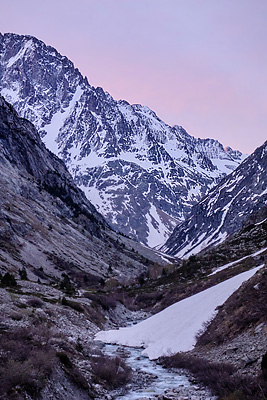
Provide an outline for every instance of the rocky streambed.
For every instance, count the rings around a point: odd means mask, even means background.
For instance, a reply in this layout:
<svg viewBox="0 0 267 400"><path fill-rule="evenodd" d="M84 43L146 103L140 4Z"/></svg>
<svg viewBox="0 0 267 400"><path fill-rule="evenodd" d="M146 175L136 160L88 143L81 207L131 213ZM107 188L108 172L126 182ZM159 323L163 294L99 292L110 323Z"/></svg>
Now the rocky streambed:
<svg viewBox="0 0 267 400"><path fill-rule="evenodd" d="M194 378L184 371L176 370L169 370L164 368L155 361L152 361L148 358L141 355L142 349L107 344L101 349L105 354L113 357L118 355L133 369L132 381L122 388L111 391L103 397L101 397L101 400L153 400L215 400L215 397L211 395L207 389L195 382Z"/></svg>

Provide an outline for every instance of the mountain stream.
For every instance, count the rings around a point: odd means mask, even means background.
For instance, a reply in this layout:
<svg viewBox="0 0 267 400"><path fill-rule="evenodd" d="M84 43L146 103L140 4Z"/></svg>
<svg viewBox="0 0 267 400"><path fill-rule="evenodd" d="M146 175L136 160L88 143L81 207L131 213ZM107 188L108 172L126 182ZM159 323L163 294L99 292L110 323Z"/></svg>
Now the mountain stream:
<svg viewBox="0 0 267 400"><path fill-rule="evenodd" d="M141 355L142 349L116 345L105 344L102 350L105 354L113 357L117 355L124 359L127 364L133 369L133 377L131 382L121 389L114 390L113 392L109 392L107 399L126 400L200 400L215 400L215 397L211 396L207 389L196 383L192 377L184 371L177 371L165 369L158 364L148 358Z"/></svg>

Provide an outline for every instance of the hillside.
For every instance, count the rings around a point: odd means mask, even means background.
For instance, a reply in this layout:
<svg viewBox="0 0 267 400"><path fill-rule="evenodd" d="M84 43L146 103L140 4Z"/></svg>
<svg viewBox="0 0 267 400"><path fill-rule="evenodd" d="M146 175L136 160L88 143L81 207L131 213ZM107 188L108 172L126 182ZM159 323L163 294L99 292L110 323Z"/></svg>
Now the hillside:
<svg viewBox="0 0 267 400"><path fill-rule="evenodd" d="M0 397L4 399L40 399L55 398L59 400L88 399L104 396L106 391L104 382L97 388L99 378L92 368L93 356L99 356L101 350L90 343L99 327L103 327L108 317L108 310L115 307L116 302L107 292L112 288L133 282L156 263L166 263L160 256L141 245L114 232L74 183L63 162L46 149L33 125L28 121L19 117L11 105L0 96L0 185L1 189L0 234L0 380ZM120 386L130 370L126 367L124 372L117 377Z"/></svg>
<svg viewBox="0 0 267 400"><path fill-rule="evenodd" d="M28 121L19 117L11 106L0 96L0 184L1 190L0 235L0 296L1 300L0 339L0 396L4 399L41 399L54 398L58 400L87 399L102 399L108 396L117 396L119 392L125 394L137 385L145 386L155 378L153 374L132 370L127 365L127 350L110 359L93 339L98 330L129 324L153 314L172 304L176 307L183 301L188 302L190 298L204 293L216 291L216 286L225 284L245 274L251 275L254 269L264 264L266 255L266 207L251 215L240 231L216 248L174 265L170 264L170 260L126 237L114 232L74 183L63 162L46 149L33 125ZM242 288L229 298L230 304L225 303L226 311L231 310L232 318L222 318L220 310L211 330L219 338L223 336L226 340L223 346L234 344L238 349L235 359L230 361L241 366L243 372L246 368L242 363L245 347L253 342L257 348L250 353L257 359L248 372L260 373L260 360L264 352L265 307L259 307L264 297L266 273L262 266L262 273L247 282L247 291ZM206 343L194 349L203 359L216 355L223 360L223 350L216 345L208 352L209 340L205 339ZM205 399L207 392L188 382L183 391L184 396L195 396L201 392ZM245 312L249 326L238 324L238 319L243 318ZM255 303L257 314L245 311ZM226 324L230 324L229 335L223 335ZM253 331L257 337L252 340ZM190 308L187 314L190 318Z"/></svg>
<svg viewBox="0 0 267 400"><path fill-rule="evenodd" d="M144 354L154 359L164 355L159 361L167 368L171 367L179 374L184 367L196 377L196 382L209 387L213 395L221 399L252 400L263 400L267 393L266 369L267 323L266 293L267 277L266 271L267 249L267 207L265 206L247 219L240 230L219 245L183 261L176 265L176 271L169 273L167 268L160 278L153 281L149 278L140 288L130 288L127 295L133 299L132 304L150 312L154 315L132 327L103 331L96 335L97 339L124 344L142 346Z"/></svg>

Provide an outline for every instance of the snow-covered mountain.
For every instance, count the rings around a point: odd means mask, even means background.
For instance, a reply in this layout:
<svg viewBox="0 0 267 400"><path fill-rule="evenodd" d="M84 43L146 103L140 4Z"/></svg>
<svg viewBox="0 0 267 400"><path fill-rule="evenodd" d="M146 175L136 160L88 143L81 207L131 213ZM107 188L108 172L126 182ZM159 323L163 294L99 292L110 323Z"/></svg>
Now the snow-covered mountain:
<svg viewBox="0 0 267 400"><path fill-rule="evenodd" d="M185 219L193 204L197 203L221 178L235 169L245 157L238 151L234 151L230 148L225 149L218 141L210 139L196 139L188 134L180 125L171 127L159 119L155 113L148 108L137 104L131 105L125 101L116 101L102 89L91 86L75 67L72 62L52 48L34 37L10 34L0 35L0 92L13 105L20 115L34 123L48 148L63 159L78 186L83 189L87 197L116 229L153 247L163 243L177 224Z"/></svg>
<svg viewBox="0 0 267 400"><path fill-rule="evenodd" d="M226 239L226 237L241 228L242 224L248 217L252 213L267 205L267 140L263 145L256 149L254 153L247 158L243 162L238 168L226 177L215 187L210 191L208 195L192 208L192 212L187 220L177 226L172 234L162 249L168 253L182 258L186 258L206 248L219 243Z"/></svg>

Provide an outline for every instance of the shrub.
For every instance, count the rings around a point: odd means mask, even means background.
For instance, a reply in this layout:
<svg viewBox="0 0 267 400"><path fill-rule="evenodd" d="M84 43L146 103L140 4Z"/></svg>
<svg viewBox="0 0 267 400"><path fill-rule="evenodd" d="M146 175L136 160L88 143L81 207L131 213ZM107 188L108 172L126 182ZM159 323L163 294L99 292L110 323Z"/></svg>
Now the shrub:
<svg viewBox="0 0 267 400"><path fill-rule="evenodd" d="M147 307L152 306L161 300L163 296L162 293L158 292L159 291L156 291L152 292L145 292L141 293L136 296L135 303L136 305L140 305L142 308L146 308Z"/></svg>
<svg viewBox="0 0 267 400"><path fill-rule="evenodd" d="M13 287L17 285L17 284L16 280L14 276L8 272L6 272L1 278L1 284L4 286L9 286Z"/></svg>
<svg viewBox="0 0 267 400"><path fill-rule="evenodd" d="M23 316L23 315L17 312L13 312L15 313L10 314L11 319L15 321L19 321L22 320Z"/></svg>
<svg viewBox="0 0 267 400"><path fill-rule="evenodd" d="M0 398L12 398L13 394L17 392L26 393L34 398L38 398L39 393L48 378L54 369L56 359L54 350L48 344L50 334L48 330L31 328L21 328L10 332L5 332L0 335Z"/></svg>
<svg viewBox="0 0 267 400"><path fill-rule="evenodd" d="M263 377L267 382L267 352L263 355L261 363L261 368Z"/></svg>
<svg viewBox="0 0 267 400"><path fill-rule="evenodd" d="M64 275L62 281L60 283L60 289L64 291L65 293L69 295L73 295L75 293L75 289L73 285L70 280L69 276L65 274Z"/></svg>
<svg viewBox="0 0 267 400"><path fill-rule="evenodd" d="M82 353L83 351L83 346L81 342L81 340L78 336L77 340L76 345L75 347L78 352Z"/></svg>
<svg viewBox="0 0 267 400"><path fill-rule="evenodd" d="M64 366L68 368L72 368L73 366L73 365L67 353L62 351L63 352L57 352L56 354L60 361Z"/></svg>
<svg viewBox="0 0 267 400"><path fill-rule="evenodd" d="M165 367L172 368L180 368L187 369L201 382L206 386L209 387L213 394L220 397L220 399L227 400L258 400L266 398L265 395L266 388L258 378L239 376L234 367L229 364L223 363L212 363L204 359L182 353L178 353L170 357L163 357L159 360Z"/></svg>
<svg viewBox="0 0 267 400"><path fill-rule="evenodd" d="M103 380L109 388L115 388L123 385L129 381L131 377L132 373L132 369L119 357L112 358L104 355L100 355L102 356L95 357L91 363L93 373L94 373L96 381Z"/></svg>
<svg viewBox="0 0 267 400"><path fill-rule="evenodd" d="M19 271L20 279L22 280L26 280L28 279L27 274L27 272L25 268L21 268Z"/></svg>
<svg viewBox="0 0 267 400"><path fill-rule="evenodd" d="M100 305L104 310L108 310L113 309L115 308L117 303L116 298L115 296L111 294L107 295L101 294L97 294L85 293L84 296L89 299Z"/></svg>

